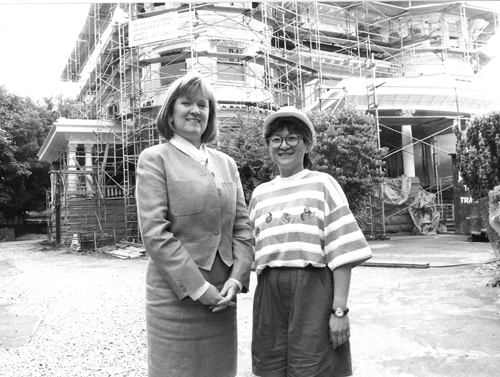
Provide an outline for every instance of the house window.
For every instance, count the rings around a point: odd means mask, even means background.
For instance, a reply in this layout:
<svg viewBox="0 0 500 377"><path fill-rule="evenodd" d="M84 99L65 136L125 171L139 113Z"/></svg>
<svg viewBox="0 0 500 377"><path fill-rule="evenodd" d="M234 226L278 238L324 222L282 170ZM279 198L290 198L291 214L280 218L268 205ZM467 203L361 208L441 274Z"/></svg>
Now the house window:
<svg viewBox="0 0 500 377"><path fill-rule="evenodd" d="M217 74L218 80L234 81L241 82L245 82L245 76L244 63L239 59L235 56L231 56L231 54L242 54L243 50L242 48L226 46L217 46L217 52L225 53L229 54L226 56L222 56L218 58L217 67Z"/></svg>

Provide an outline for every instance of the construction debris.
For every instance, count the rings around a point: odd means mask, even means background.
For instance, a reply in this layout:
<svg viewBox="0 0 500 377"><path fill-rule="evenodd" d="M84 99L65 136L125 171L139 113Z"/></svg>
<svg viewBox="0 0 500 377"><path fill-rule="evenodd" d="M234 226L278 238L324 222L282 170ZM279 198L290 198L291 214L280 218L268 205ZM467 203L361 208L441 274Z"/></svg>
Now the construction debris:
<svg viewBox="0 0 500 377"><path fill-rule="evenodd" d="M146 255L146 251L144 245L138 243L130 242L123 240L116 244L116 248L108 249L110 248L104 248L101 250L105 253L110 254L118 258L123 259L127 259L143 257Z"/></svg>

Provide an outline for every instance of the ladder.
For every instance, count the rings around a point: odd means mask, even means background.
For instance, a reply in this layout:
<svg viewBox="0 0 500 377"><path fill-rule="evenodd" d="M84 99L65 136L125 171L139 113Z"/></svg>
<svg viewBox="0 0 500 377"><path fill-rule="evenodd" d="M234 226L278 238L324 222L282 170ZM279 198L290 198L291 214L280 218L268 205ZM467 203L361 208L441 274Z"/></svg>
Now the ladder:
<svg viewBox="0 0 500 377"><path fill-rule="evenodd" d="M366 61L370 63L366 68L367 98L368 106L368 110L373 110L375 115L375 121L377 136L377 146L380 150L381 145L380 138L380 130L377 94L376 89L385 83L383 83L376 85L375 78L376 75L374 55L372 52L371 58ZM372 235L376 238L382 240L387 240L385 224L385 208L383 198L383 184L381 181L379 189L380 193L379 198L375 203L380 204L380 233L375 235L376 226L373 214L373 204L371 199L371 223ZM382 167L379 168L382 172Z"/></svg>

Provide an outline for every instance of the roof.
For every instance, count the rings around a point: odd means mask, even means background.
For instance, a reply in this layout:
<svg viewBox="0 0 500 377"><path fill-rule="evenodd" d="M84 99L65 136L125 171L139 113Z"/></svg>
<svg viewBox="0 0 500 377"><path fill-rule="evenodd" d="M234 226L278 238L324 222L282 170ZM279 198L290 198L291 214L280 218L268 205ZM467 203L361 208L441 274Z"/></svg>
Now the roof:
<svg viewBox="0 0 500 377"><path fill-rule="evenodd" d="M99 142L115 142L114 137L114 133L117 127L113 122L100 120L78 119L73 119L59 118L52 126L38 154L39 161L43 161L52 162L58 159L61 152L66 150L69 142L80 144L88 143L95 144Z"/></svg>
<svg viewBox="0 0 500 377"><path fill-rule="evenodd" d="M368 88L374 84L376 93L379 112L384 112L390 116L387 120L396 126L398 117L404 124L427 123L431 120L429 116L440 119L461 116L469 116L473 114L484 114L500 107L500 99L493 95L490 89L470 82L458 81L443 75L412 78L386 78L376 79L372 82L364 78L353 78L342 80L337 86L337 90L329 91L329 97L321 105L321 111L335 107L338 102L343 99L353 104L360 109L368 109ZM319 111L320 107L318 101L304 111ZM416 116L410 123L407 115L397 116L409 112ZM421 122L416 122L418 116L422 116Z"/></svg>

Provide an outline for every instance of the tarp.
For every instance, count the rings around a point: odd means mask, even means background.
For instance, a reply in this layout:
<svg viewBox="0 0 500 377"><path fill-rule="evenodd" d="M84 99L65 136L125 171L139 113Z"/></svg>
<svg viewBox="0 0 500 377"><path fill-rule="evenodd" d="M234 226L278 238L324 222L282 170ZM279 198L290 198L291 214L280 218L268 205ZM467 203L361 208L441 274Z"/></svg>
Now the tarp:
<svg viewBox="0 0 500 377"><path fill-rule="evenodd" d="M410 195L411 189L411 178L405 175L395 178L385 179L382 185L383 199L384 203L395 205L401 205L406 204L410 215L415 226L413 231L418 234L429 235L437 234L438 231L446 231L445 225L440 224L440 213L437 209L436 202L436 195L425 191L419 186L415 192Z"/></svg>
<svg viewBox="0 0 500 377"><path fill-rule="evenodd" d="M436 195L428 192L419 187L418 190L413 197L409 206L409 212L415 226L414 233L426 235L432 235L437 234L440 226L440 213L437 209L435 201Z"/></svg>
<svg viewBox="0 0 500 377"><path fill-rule="evenodd" d="M384 180L384 184L382 185L383 193L383 197L384 203L392 204L397 205L401 205L407 201L410 193L411 187L411 181L409 177L403 175L397 178L391 178Z"/></svg>

